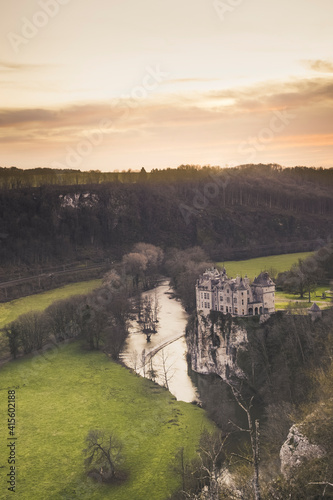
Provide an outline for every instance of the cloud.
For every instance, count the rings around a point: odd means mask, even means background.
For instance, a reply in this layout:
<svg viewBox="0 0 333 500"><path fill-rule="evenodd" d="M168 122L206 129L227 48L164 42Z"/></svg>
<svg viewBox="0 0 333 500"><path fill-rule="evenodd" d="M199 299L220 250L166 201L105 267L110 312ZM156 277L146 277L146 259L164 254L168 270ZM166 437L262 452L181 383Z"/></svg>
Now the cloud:
<svg viewBox="0 0 333 500"><path fill-rule="evenodd" d="M182 83L191 83L204 82L208 82L221 81L220 79L216 78L205 78L196 77L192 78L186 78L170 79L160 83L163 85L175 84Z"/></svg>
<svg viewBox="0 0 333 500"><path fill-rule="evenodd" d="M16 140L17 148L48 152L52 159L52 151L57 150L60 157L69 145L74 147L88 136L103 128L103 139L101 148L109 149L113 155L130 154L125 152L139 151L143 155L155 150L170 156L170 150L179 151L188 150L203 157L205 151L220 151L227 147L237 153L238 146L249 138L260 136L261 131L268 128L276 111L289 110L294 118L276 134L268 145L264 145L266 151L281 147L299 148L301 144L323 147L332 143L331 125L333 118L333 78L328 77L283 82L273 81L254 86L213 91L157 95L145 100L124 99L73 105L55 109L0 109L0 142L8 145L8 150L13 149Z"/></svg>
<svg viewBox="0 0 333 500"><path fill-rule="evenodd" d="M333 73L333 63L329 61L323 60L317 59L319 60L306 60L302 61L303 65L304 65L308 68L313 71L324 73Z"/></svg>
<svg viewBox="0 0 333 500"><path fill-rule="evenodd" d="M22 109L20 110L12 110L0 111L0 127L6 127L14 125L31 124L37 122L41 123L46 123L51 121L55 121L57 113L56 112L44 109Z"/></svg>
<svg viewBox="0 0 333 500"><path fill-rule="evenodd" d="M23 71L39 69L45 69L45 65L32 64L20 63L10 63L6 61L0 60L0 71L1 73L17 71Z"/></svg>

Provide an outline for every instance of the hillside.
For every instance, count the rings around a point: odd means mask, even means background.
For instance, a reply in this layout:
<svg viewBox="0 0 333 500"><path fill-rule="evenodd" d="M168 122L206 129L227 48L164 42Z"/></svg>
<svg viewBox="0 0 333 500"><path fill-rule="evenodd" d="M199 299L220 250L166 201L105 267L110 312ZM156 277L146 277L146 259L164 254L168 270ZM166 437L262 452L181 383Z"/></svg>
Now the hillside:
<svg viewBox="0 0 333 500"><path fill-rule="evenodd" d="M127 499L146 500L154 491L154 500L165 500L180 484L180 477L174 467L175 456L180 447L185 447L187 457L194 457L202 428L213 429L203 410L196 406L177 401L167 390L132 373L123 367L111 361L101 352L86 352L77 342L69 345L60 344L30 359L23 359L1 367L1 386L3 397L0 404L3 415L7 407L7 389L15 390L17 406L16 413L17 474L16 491L20 499L63 499L67 498L129 500ZM92 429L105 429L109 432L114 431L123 443L124 469L128 478L124 484L106 485L93 481L85 475L83 451L87 434ZM8 468L7 451L3 448L0 462ZM8 430L4 424L1 429L2 442L6 442ZM11 498L11 491L1 498Z"/></svg>
<svg viewBox="0 0 333 500"><path fill-rule="evenodd" d="M70 185L60 185L45 175L39 182L33 170L23 176L22 171L14 172L19 180L4 182L3 177L12 169L1 169L0 228L0 259L3 266L17 268L45 266L54 263L119 256L137 242L142 241L165 247L187 248L198 245L204 248L213 260L238 259L278 253L312 250L326 242L333 230L333 169L323 170L298 168L292 169L261 165L226 169L184 166L160 171L120 174L113 178L86 174L84 184L77 184L64 174L60 179L71 181ZM83 176L78 175L76 181L83 182ZM28 180L22 183L19 173Z"/></svg>

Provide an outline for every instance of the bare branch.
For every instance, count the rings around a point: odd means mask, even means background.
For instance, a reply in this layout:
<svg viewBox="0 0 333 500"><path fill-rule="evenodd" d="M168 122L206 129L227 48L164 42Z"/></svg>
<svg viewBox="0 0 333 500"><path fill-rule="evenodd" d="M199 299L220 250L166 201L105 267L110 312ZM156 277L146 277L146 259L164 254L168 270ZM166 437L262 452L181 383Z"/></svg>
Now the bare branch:
<svg viewBox="0 0 333 500"><path fill-rule="evenodd" d="M239 431L244 432L248 432L248 433L250 432L249 429L244 429L240 427L232 421L230 420L227 422L229 423L236 427Z"/></svg>
<svg viewBox="0 0 333 500"><path fill-rule="evenodd" d="M327 482L328 481L323 481L321 482L309 482L308 485L316 485L329 486L333 487L333 483Z"/></svg>
<svg viewBox="0 0 333 500"><path fill-rule="evenodd" d="M231 453L231 456L234 456L239 458L251 464L252 466L253 464L253 460L249 459L248 458L241 455L235 453Z"/></svg>

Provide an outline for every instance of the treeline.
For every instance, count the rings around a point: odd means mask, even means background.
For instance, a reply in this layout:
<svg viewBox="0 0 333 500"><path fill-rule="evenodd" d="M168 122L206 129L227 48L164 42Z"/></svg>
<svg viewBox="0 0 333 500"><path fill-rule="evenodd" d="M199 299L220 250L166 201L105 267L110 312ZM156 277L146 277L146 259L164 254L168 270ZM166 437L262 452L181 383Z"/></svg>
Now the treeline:
<svg viewBox="0 0 333 500"><path fill-rule="evenodd" d="M22 169L15 167L0 167L0 189L16 189L26 187L39 187L47 185L58 185L63 186L107 183L111 182L132 183L143 182L148 183L200 181L215 173L225 172L229 174L233 171L257 176L279 174L279 178L287 177L289 180L303 183L310 182L333 185L332 169L298 166L291 168L284 168L276 164L261 164L257 165L249 164L231 168L214 167L209 165L204 166L194 165L181 165L177 168L153 169L148 173L143 166L139 171L132 170L124 171L102 172L98 170L83 171L71 169L42 168Z"/></svg>
<svg viewBox="0 0 333 500"><path fill-rule="evenodd" d="M113 285L103 287L103 288L86 296L77 296L64 300L55 302L44 311L40 312L33 311L25 314L3 328L1 341L3 354L9 348L10 353L14 359L19 355L34 353L42 349L51 347L63 341L68 341L72 339L79 339L83 341L85 346L90 349L98 349L102 347L113 359L117 359L127 336L127 330L126 323L130 309L128 299L123 290L112 289Z"/></svg>
<svg viewBox="0 0 333 500"><path fill-rule="evenodd" d="M80 339L89 350L102 349L116 361L122 349L128 333L128 320L135 311L136 301L132 300L143 291L155 285L159 277L162 267L164 255L161 249L150 244L139 243L117 264L104 276L103 283L101 287L87 295L82 295L55 302L43 312L33 311L22 315L16 320L4 327L0 339L0 345L2 357L9 351L14 360L18 355L25 355L42 349L46 346L73 339Z"/></svg>
<svg viewBox="0 0 333 500"><path fill-rule="evenodd" d="M29 268L76 260L109 257L113 260L119 259L137 243L142 241L160 246L165 250L171 247L182 249L201 246L212 260L224 260L314 249L324 244L333 232L333 206L332 187L333 169L321 170L300 168L288 169L262 165L225 169L187 166L159 171L135 173L136 180L99 182L96 178L93 183L77 184L72 180L70 185L64 186L48 181L38 187L2 188L0 200L0 261L7 271L11 267ZM71 175L76 173L65 171L62 175Z"/></svg>
<svg viewBox="0 0 333 500"><path fill-rule="evenodd" d="M315 291L319 283L323 281L329 286L329 282L333 281L333 243L330 243L316 252L305 260L299 259L298 263L294 264L291 269L281 273L278 275L276 283L278 287L290 293L299 294L302 299L306 293L309 295L309 302L311 297L311 293Z"/></svg>

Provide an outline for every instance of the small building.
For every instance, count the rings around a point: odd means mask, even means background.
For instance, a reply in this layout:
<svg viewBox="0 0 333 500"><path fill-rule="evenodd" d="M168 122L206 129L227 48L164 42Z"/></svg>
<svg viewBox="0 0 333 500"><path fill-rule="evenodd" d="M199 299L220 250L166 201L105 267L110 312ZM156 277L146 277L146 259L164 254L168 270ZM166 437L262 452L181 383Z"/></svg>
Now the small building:
<svg viewBox="0 0 333 500"><path fill-rule="evenodd" d="M314 321L317 319L322 317L322 311L316 303L313 303L311 307L308 309L308 313L313 321Z"/></svg>
<svg viewBox="0 0 333 500"><path fill-rule="evenodd" d="M215 268L205 270L204 274L199 277L196 284L196 301L197 311L207 316L213 310L234 316L247 316L269 314L275 312L275 284L266 272L261 273L251 284L247 276L244 277L228 278L224 267L221 272Z"/></svg>

